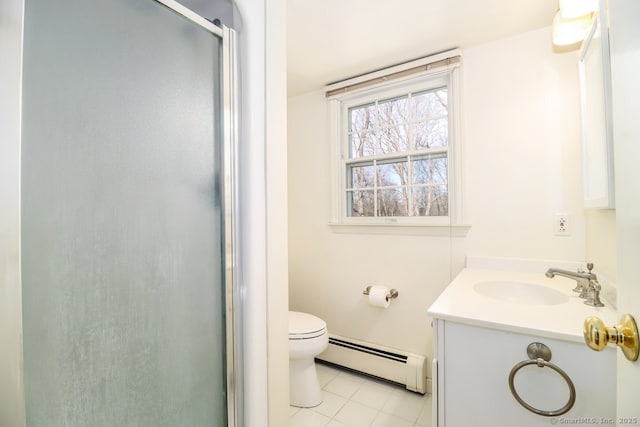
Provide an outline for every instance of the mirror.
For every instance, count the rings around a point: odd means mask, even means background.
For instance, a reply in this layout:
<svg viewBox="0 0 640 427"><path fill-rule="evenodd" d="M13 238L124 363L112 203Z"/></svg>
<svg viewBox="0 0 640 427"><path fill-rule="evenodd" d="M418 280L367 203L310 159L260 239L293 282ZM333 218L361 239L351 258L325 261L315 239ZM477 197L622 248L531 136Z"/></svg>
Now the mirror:
<svg viewBox="0 0 640 427"><path fill-rule="evenodd" d="M611 112L611 85L608 30L606 26L606 20L600 18L605 16L601 6L600 13L594 15L594 21L588 36L583 43L579 64L580 90L581 94L584 190L584 208L614 208L613 150Z"/></svg>
<svg viewBox="0 0 640 427"><path fill-rule="evenodd" d="M605 297L615 306L617 302L616 286L618 281L617 266L617 235L616 210L607 208L614 208L613 149L613 125L611 120L612 108L610 51L609 44L608 10L604 1L599 2L599 10L588 37L584 42L579 60L579 72L582 109L584 165L584 200L586 227L586 259L595 262L599 281L603 287Z"/></svg>

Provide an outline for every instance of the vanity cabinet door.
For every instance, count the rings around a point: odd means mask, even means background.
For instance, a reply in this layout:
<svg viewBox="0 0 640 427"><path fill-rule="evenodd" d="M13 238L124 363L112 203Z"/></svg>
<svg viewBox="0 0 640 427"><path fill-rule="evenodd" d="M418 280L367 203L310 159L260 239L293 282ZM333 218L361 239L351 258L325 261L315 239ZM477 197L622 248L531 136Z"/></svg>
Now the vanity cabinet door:
<svg viewBox="0 0 640 427"><path fill-rule="evenodd" d="M573 381L576 391L575 405L569 412L556 418L557 422L568 422L584 417L600 420L599 424L605 424L607 420L615 420L615 351L597 353L590 350L582 343L557 340L459 324L454 322L438 320L434 324L436 331L436 359L434 408L438 427L499 426L510 427L516 425L521 427L550 426L551 418L532 413L519 404L511 394L508 380L511 369L518 363L529 358L525 350L531 342L541 342L551 349L552 355L551 362L566 372ZM551 368L540 368L534 364L520 369L514 379L515 388L522 398L531 405L543 410L556 410L565 406L569 399L569 389L564 379Z"/></svg>

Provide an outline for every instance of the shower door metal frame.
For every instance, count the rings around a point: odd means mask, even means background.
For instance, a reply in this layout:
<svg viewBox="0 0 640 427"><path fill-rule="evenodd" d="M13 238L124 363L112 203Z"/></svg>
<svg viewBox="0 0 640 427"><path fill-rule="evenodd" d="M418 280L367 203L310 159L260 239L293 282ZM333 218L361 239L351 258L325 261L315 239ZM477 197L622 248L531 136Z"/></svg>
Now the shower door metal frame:
<svg viewBox="0 0 640 427"><path fill-rule="evenodd" d="M237 227L236 214L238 205L236 185L238 181L237 164L239 98L238 79L238 60L236 34L234 30L225 26L219 27L181 4L173 0L154 0L219 38L222 44L222 69L221 69L223 141L223 179L222 188L224 193L222 197L224 228L224 272L226 365L227 426L232 427L240 427L244 425L243 408L243 391L242 350L242 311L233 304L241 299L236 298L236 270L238 257L237 244Z"/></svg>
<svg viewBox="0 0 640 427"><path fill-rule="evenodd" d="M244 403L242 356L242 312L240 304L241 299L236 297L236 274L238 255L238 224L236 220L238 209L237 186L238 180L237 153L239 137L239 81L236 33L233 29L223 26L222 50L223 86L223 157L224 187L223 204L224 216L225 302L227 388L227 402L228 426L235 426L239 427L244 425Z"/></svg>

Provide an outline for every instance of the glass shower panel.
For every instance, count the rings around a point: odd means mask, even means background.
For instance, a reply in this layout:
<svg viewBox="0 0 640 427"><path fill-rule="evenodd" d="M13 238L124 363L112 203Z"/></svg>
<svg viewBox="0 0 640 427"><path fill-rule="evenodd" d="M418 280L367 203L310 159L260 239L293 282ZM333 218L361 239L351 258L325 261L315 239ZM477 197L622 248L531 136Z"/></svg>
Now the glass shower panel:
<svg viewBox="0 0 640 427"><path fill-rule="evenodd" d="M25 12L21 213L25 396L28 427L51 426L226 426L226 393L222 219L220 186L221 142L220 39L153 1L109 0L27 0Z"/></svg>

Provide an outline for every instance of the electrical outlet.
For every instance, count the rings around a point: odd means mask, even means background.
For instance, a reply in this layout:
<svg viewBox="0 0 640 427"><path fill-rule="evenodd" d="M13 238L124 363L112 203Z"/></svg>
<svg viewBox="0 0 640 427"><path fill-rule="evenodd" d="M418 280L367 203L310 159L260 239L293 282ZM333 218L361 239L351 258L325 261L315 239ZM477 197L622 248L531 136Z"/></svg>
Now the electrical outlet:
<svg viewBox="0 0 640 427"><path fill-rule="evenodd" d="M554 215L554 234L557 236L570 236L570 219L569 214L559 213Z"/></svg>

